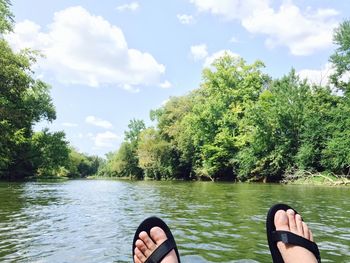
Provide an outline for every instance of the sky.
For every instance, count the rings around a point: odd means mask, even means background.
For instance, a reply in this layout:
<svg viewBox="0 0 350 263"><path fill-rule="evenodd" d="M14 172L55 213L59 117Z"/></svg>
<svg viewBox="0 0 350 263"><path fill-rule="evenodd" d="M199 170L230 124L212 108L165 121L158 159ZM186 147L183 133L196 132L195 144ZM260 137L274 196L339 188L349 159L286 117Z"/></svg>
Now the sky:
<svg viewBox="0 0 350 263"><path fill-rule="evenodd" d="M283 1L263 0L174 0L170 1L154 0L133 1L125 0L59 0L54 1L40 0L12 0L12 11L15 17L14 32L4 36L16 52L24 48L40 50L43 55L33 67L36 77L51 85L51 94L57 113L57 119L51 123L42 122L36 126L36 131L48 126L51 131L64 131L70 144L81 152L102 157L109 152L116 151L123 140L124 134L131 119L143 119L147 126L154 126L149 117L150 110L160 108L172 96L183 96L200 86L202 70L226 51L234 56L241 56L249 63L259 60L263 61L266 67L264 71L274 78L282 77L294 68L302 78L308 78L310 82L326 84L329 76L333 69L328 59L336 48L332 42L333 29L341 22L350 18L350 5L349 1L333 0L287 0Z"/></svg>

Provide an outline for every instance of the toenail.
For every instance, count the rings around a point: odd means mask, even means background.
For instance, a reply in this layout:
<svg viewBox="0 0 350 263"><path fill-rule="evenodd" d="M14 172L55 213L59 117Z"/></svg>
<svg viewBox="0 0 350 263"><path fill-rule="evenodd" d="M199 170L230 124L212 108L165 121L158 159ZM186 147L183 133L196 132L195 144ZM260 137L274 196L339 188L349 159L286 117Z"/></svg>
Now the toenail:
<svg viewBox="0 0 350 263"><path fill-rule="evenodd" d="M294 210L290 209L288 209L287 212L289 215L294 215L295 214Z"/></svg>
<svg viewBox="0 0 350 263"><path fill-rule="evenodd" d="M143 232L140 232L139 237L140 238L142 239L148 236L146 232L145 231L141 231Z"/></svg>

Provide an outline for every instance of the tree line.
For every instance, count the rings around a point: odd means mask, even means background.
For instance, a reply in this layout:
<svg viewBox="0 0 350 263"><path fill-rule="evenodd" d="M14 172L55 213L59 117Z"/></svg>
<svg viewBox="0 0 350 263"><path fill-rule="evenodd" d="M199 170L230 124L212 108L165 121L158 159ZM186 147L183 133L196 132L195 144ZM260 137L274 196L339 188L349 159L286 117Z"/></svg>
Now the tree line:
<svg viewBox="0 0 350 263"><path fill-rule="evenodd" d="M13 180L39 176L53 176L84 177L95 174L112 177L192 180L196 179L217 180L259 180L280 181L286 174L298 171L321 172L350 175L350 84L349 80L350 64L350 21L344 21L334 32L334 42L337 48L329 60L335 68L328 85L317 85L300 78L293 69L283 77L274 79L264 72L264 64L260 61L249 64L242 58L227 54L213 62L211 66L203 70L201 86L183 96L171 97L165 105L150 112L150 118L156 125L147 128L143 120L131 120L124 141L116 152L107 154L107 160L80 153L70 146L63 132L52 132L46 128L36 133L33 128L35 124L43 120L52 121L57 117L50 95L50 87L47 83L35 78L32 67L40 53L27 49L15 54L2 35L12 30L13 22L9 0L0 0L0 179Z"/></svg>
<svg viewBox="0 0 350 263"><path fill-rule="evenodd" d="M349 80L350 66L350 21L343 21L334 32L334 42L337 48L329 60L335 69L327 85L310 84L306 79L301 79L293 69L283 77L275 79L264 73L264 64L260 61L249 64L242 58L227 54L213 62L212 66L202 71L202 82L199 88L183 96L173 97L163 106L150 112L150 118L157 123L154 127L146 127L143 120L131 120L124 141L116 152L108 155L106 162L99 171L100 176L163 179L185 179L232 180L279 181L287 174L299 171L312 172L324 172L345 175L350 174L350 84Z"/></svg>
<svg viewBox="0 0 350 263"><path fill-rule="evenodd" d="M42 176L49 177L53 176L84 177L95 174L102 159L95 156L89 156L78 152L70 146L63 132L51 132L46 128L38 132L34 132L33 126L40 121L45 120L52 122L56 117L55 107L50 96L50 87L47 83L34 78L33 65L40 54L36 51L26 49L18 53L14 52L4 38L4 34L12 31L13 21L13 16L9 8L11 3L7 0L0 0L0 179L17 180L35 176Z"/></svg>

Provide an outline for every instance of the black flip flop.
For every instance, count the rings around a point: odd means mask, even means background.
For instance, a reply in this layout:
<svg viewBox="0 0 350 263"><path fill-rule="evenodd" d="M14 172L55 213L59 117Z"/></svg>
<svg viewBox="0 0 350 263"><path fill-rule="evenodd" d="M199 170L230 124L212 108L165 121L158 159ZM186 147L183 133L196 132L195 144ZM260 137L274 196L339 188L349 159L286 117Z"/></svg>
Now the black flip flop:
<svg viewBox="0 0 350 263"><path fill-rule="evenodd" d="M150 230L154 227L160 227L165 233L167 237L167 240L162 243L150 256L146 261L145 263L158 263L173 249L175 250L177 257L179 263L180 263L180 258L178 250L176 245L175 240L169 228L165 222L164 221L157 217L149 217L142 222L137 229L134 236L132 249L133 259L133 263L134 261L134 255L135 243L139 238L139 234L143 231L144 231L150 235Z"/></svg>
<svg viewBox="0 0 350 263"><path fill-rule="evenodd" d="M320 263L321 261L319 250L317 245L313 242L300 236L295 234L288 231L277 231L274 223L274 219L275 215L278 210L282 210L286 211L291 208L297 215L297 211L287 205L283 204L277 204L272 206L268 212L267 217L266 223L267 237L269 246L273 260L273 263L284 263L282 256L277 246L277 241L281 241L286 244L296 245L304 248L312 252L315 256L318 262Z"/></svg>

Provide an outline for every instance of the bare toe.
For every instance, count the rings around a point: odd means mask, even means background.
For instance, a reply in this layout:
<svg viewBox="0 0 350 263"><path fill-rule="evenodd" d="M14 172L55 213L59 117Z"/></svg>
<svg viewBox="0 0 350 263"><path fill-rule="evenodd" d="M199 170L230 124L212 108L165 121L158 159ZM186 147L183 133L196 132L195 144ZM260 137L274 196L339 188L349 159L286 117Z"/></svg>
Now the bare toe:
<svg viewBox="0 0 350 263"><path fill-rule="evenodd" d="M297 234L303 237L305 237L304 234L303 228L303 224L301 216L298 214L296 214L295 217L296 226L297 230Z"/></svg>
<svg viewBox="0 0 350 263"><path fill-rule="evenodd" d="M134 263L144 263L152 254L163 242L167 240L167 237L165 233L160 227L154 227L150 230L150 234L148 236L147 232L143 231L139 234L139 239L135 242L134 257ZM178 259L175 250L171 250L162 260L161 263L178 263Z"/></svg>
<svg viewBox="0 0 350 263"><path fill-rule="evenodd" d="M154 250L156 248L156 244L153 241L145 231L142 231L139 235L139 237L147 247L150 250Z"/></svg>
<svg viewBox="0 0 350 263"><path fill-rule="evenodd" d="M300 236L313 241L312 234L307 225L303 222L301 217L299 214L295 214L294 210L290 209L286 211L280 210L275 213L274 222L277 231L278 230L289 231ZM289 244L286 244L281 241L277 242L277 246L280 252L285 263L301 263L299 262L312 263L317 262L316 258L313 253L306 249L302 247Z"/></svg>
<svg viewBox="0 0 350 263"><path fill-rule="evenodd" d="M150 235L153 240L155 241L157 246L161 245L163 242L167 240L167 237L165 233L161 228L157 227L153 227L150 231ZM178 263L178 259L175 251L173 248L162 261L161 263Z"/></svg>
<svg viewBox="0 0 350 263"><path fill-rule="evenodd" d="M287 212L288 219L290 231L293 233L298 234L295 218L295 214L294 210L290 209L288 209Z"/></svg>

